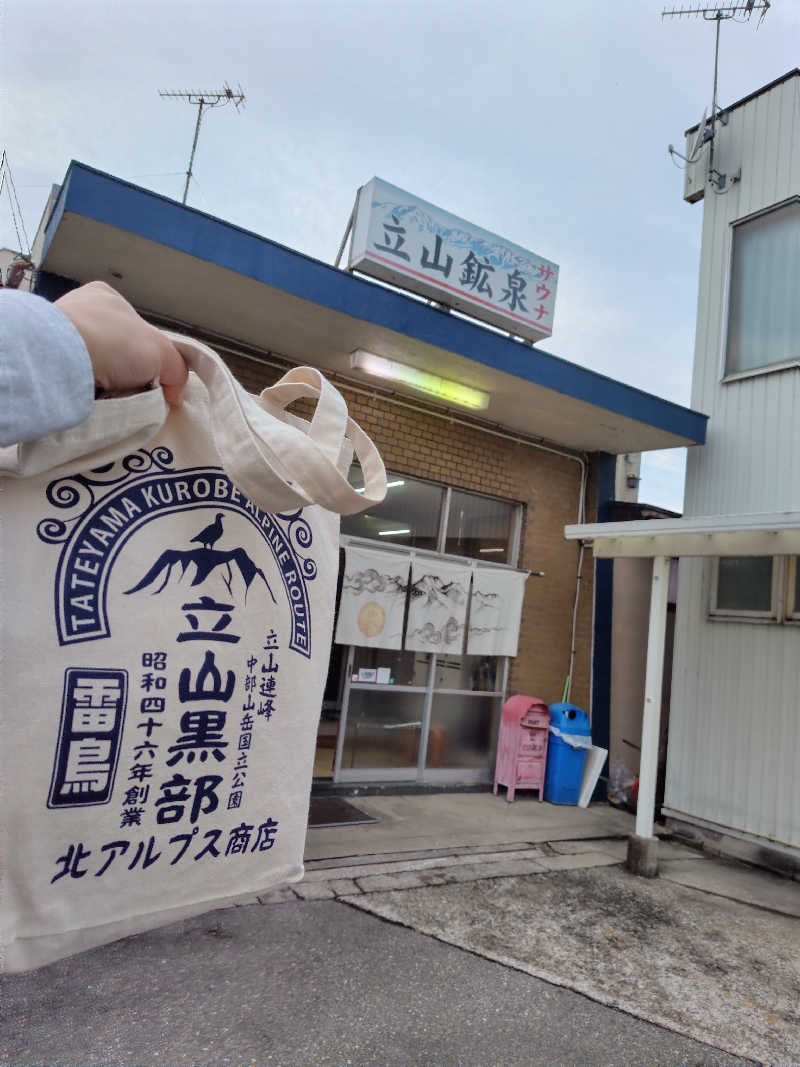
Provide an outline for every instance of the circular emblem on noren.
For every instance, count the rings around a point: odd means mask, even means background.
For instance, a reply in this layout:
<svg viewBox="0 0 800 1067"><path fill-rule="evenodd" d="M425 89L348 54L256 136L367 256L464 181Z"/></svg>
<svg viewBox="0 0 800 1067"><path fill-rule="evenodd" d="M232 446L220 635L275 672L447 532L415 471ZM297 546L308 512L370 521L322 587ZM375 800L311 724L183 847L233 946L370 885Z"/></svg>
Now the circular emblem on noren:
<svg viewBox="0 0 800 1067"><path fill-rule="evenodd" d="M360 609L357 621L359 629L366 637L370 638L378 636L383 630L385 623L385 613L382 607L376 602L368 602Z"/></svg>

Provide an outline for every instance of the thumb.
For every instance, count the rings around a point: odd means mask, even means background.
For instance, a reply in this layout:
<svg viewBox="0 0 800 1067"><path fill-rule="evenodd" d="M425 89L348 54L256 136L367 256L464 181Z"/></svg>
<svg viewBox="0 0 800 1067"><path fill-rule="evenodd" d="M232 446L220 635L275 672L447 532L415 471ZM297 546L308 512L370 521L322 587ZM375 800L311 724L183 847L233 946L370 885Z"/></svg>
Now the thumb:
<svg viewBox="0 0 800 1067"><path fill-rule="evenodd" d="M159 377L165 398L170 405L178 407L182 402L188 377L188 368L178 349L162 335L161 363Z"/></svg>

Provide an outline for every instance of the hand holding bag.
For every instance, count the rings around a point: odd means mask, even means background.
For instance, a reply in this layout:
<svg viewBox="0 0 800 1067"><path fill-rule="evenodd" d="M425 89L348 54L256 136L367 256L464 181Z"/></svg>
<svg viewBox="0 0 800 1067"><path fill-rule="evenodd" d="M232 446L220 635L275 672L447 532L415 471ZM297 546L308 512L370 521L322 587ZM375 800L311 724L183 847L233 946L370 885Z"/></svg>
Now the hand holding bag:
<svg viewBox="0 0 800 1067"><path fill-rule="evenodd" d="M245 392L211 348L170 333L192 370L183 407L167 411L160 388L125 399L100 400L81 426L0 452L3 493L3 823L6 884L0 919L6 970L24 970L99 944L246 898L303 877L302 859L317 726L329 654L338 563L338 515L360 511L386 495L385 469L372 442L350 418L341 395L313 368L295 368L257 398ZM353 450L363 469L366 491L358 494L346 480ZM300 397L317 400L310 423L285 412Z"/></svg>

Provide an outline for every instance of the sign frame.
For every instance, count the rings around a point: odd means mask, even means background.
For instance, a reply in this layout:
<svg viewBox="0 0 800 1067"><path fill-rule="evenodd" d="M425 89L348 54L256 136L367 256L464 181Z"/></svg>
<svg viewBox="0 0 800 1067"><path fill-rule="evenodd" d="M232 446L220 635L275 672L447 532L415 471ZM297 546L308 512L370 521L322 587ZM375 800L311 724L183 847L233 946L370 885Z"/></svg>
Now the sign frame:
<svg viewBox="0 0 800 1067"><path fill-rule="evenodd" d="M376 177L358 190L347 267L427 298L533 343L551 337L559 270L557 264L447 212Z"/></svg>

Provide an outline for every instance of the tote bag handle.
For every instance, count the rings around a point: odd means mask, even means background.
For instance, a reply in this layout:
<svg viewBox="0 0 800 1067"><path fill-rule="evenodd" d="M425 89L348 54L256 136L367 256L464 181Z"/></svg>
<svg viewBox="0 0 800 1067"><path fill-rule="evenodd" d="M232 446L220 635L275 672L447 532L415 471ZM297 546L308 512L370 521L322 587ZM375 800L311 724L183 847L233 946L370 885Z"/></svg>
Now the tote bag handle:
<svg viewBox="0 0 800 1067"><path fill-rule="evenodd" d="M318 504L338 514L354 514L383 500L386 493L386 471L374 443L349 416L343 398L318 370L308 367L293 368L258 398L244 391L222 359L211 348L192 338L164 331L207 388L211 435L225 471L246 496L270 514ZM169 413L160 388L133 396L97 401L89 417L73 428L0 450L0 475L27 477L53 470L92 468L115 460L125 452L143 447L159 433ZM285 407L301 397L317 401L310 423L286 412ZM354 453L361 466L366 486L358 493L350 484L345 474ZM182 417L179 409L172 417Z"/></svg>
<svg viewBox="0 0 800 1067"><path fill-rule="evenodd" d="M234 483L262 509L275 512L316 504L339 514L353 514L382 501L387 493L385 468L374 443L348 415L344 399L319 371L309 367L294 368L257 399L244 391L218 354L200 342L168 332L170 340L179 348L189 367L198 374L208 391L212 436L224 467ZM351 446L361 466L365 481L364 492L357 492L339 468L348 461ZM315 399L317 404L310 424L285 413L287 405L300 398Z"/></svg>

